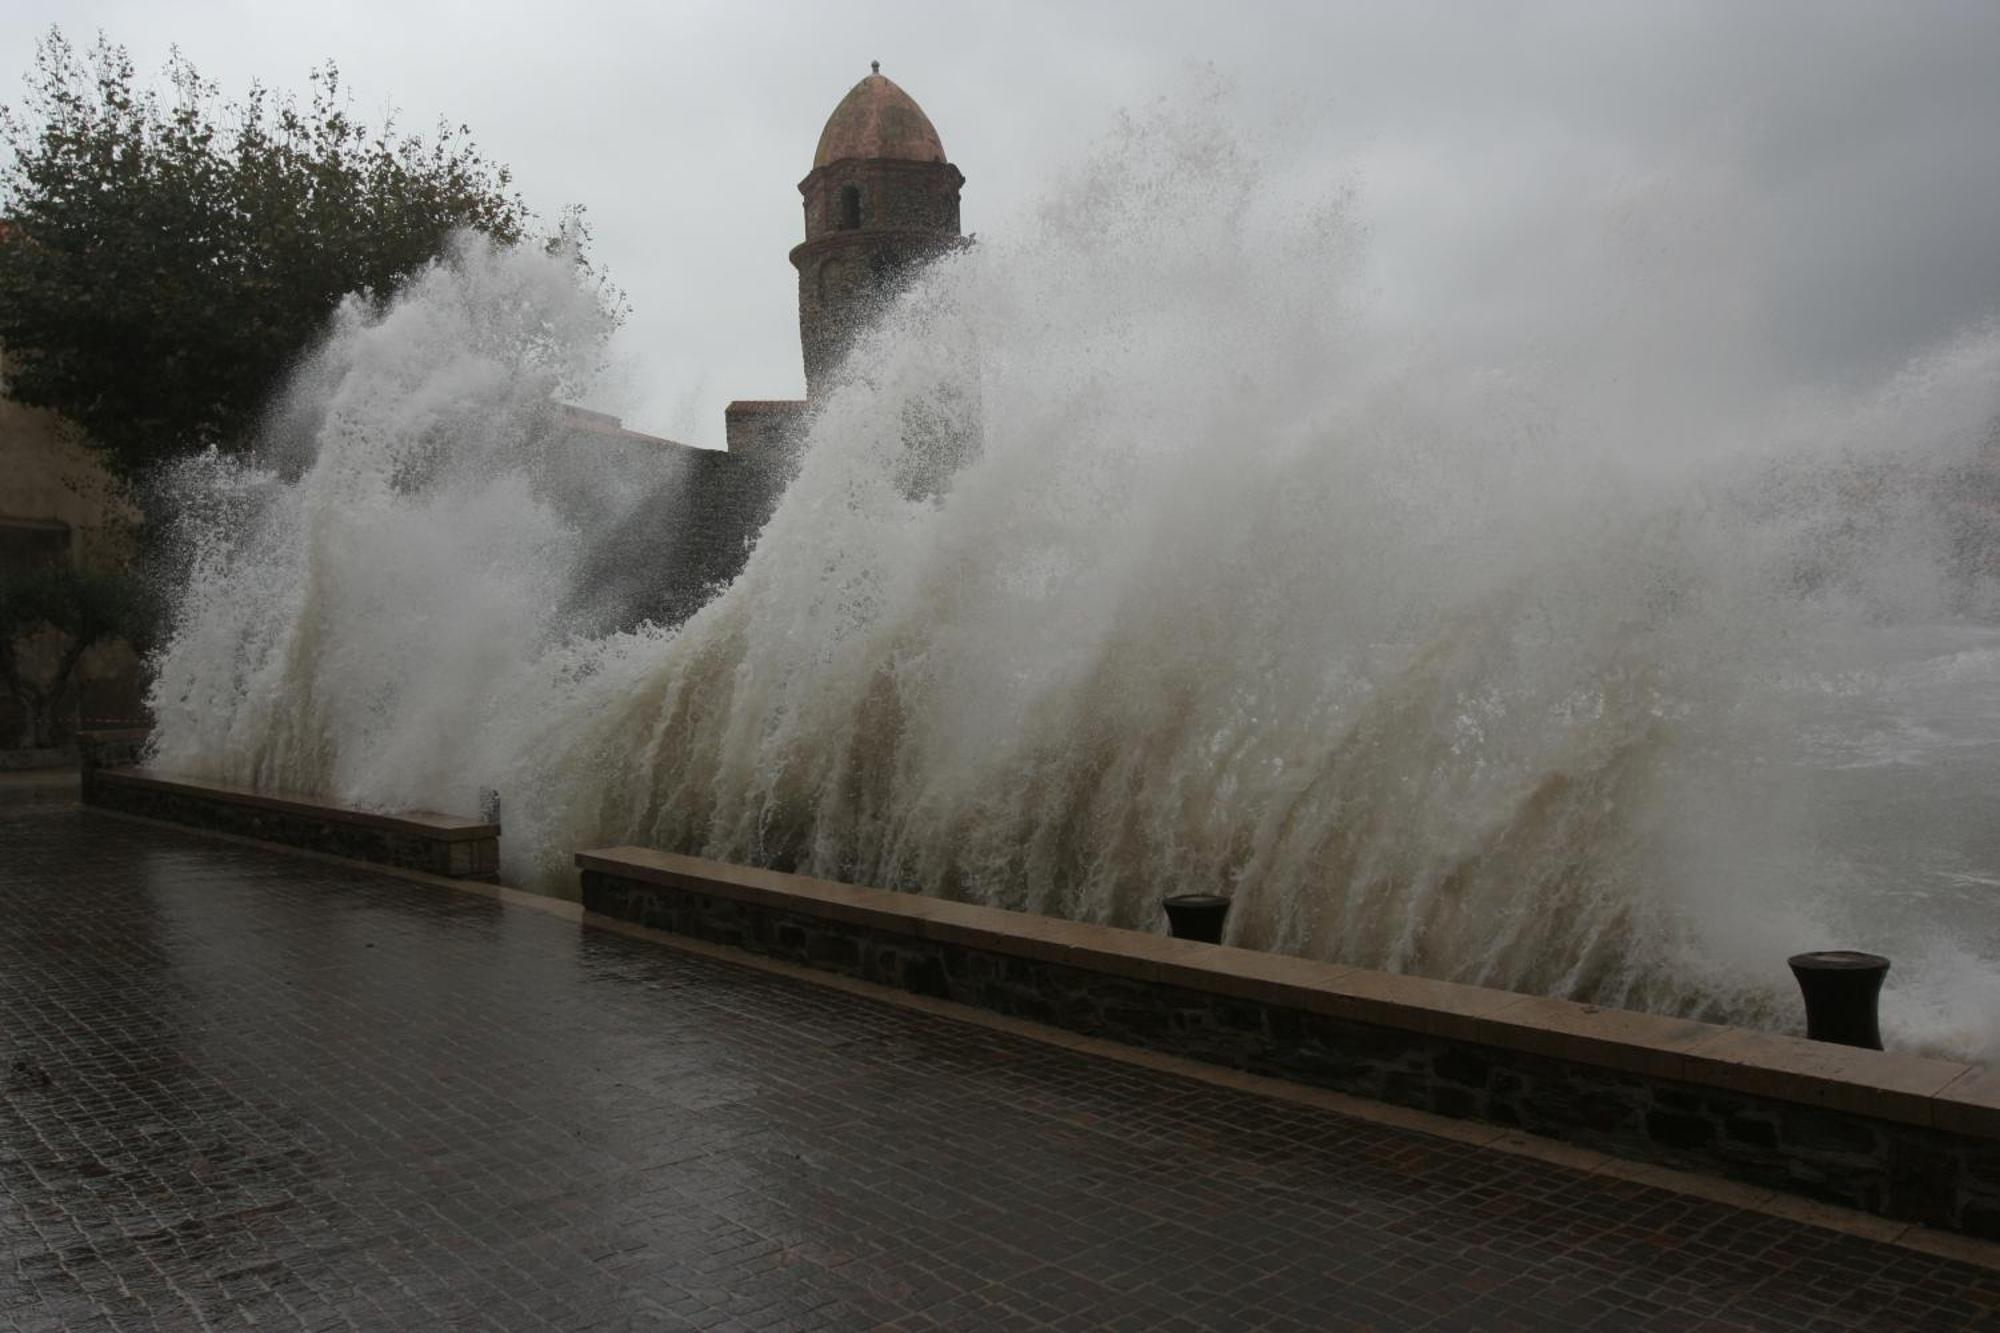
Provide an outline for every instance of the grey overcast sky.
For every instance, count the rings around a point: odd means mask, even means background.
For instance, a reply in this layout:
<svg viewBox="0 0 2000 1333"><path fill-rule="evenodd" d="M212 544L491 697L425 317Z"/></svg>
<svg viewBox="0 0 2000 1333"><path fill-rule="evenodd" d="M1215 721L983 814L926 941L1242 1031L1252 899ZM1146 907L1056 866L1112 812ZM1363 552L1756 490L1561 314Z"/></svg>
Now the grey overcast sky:
<svg viewBox="0 0 2000 1333"><path fill-rule="evenodd" d="M315 63L335 59L364 115L394 105L408 128L462 120L543 213L582 202L595 220L598 252L635 307L617 348L624 373L602 402L637 428L718 446L726 401L801 393L790 248L802 235L797 186L827 113L874 58L926 108L966 177L966 230L1002 233L1126 111L1179 95L1210 69L1273 175L1309 193L1351 184L1371 239L1367 276L1380 300L1410 321L1511 321L1545 271L1513 257L1561 233L1580 201L1623 191L1632 208L1660 210L1660 229L1687 228L1757 289L1772 357L1804 380L1873 375L1957 329L2000 312L2000 2L1619 0L1330 3L1038 0L810 3L578 0L562 5L492 0L10 0L0 8L1 101L17 102L37 37L55 24L81 45L100 29L155 72L174 43L233 95L251 80L298 90Z"/></svg>

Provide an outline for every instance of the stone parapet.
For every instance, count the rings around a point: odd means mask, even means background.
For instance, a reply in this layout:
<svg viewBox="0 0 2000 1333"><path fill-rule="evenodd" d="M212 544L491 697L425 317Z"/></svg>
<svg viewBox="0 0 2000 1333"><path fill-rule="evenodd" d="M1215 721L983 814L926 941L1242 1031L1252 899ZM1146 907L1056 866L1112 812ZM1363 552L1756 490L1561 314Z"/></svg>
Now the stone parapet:
<svg viewBox="0 0 2000 1333"><path fill-rule="evenodd" d="M1956 1062L1826 1045L1795 1038L1400 975L860 887L628 847L578 853L585 911L1053 1026L1212 1063L1555 1138L1616 1155L1711 1173L1893 1218L2000 1240L2000 1073Z"/></svg>
<svg viewBox="0 0 2000 1333"><path fill-rule="evenodd" d="M804 421L807 404L802 400L740 400L729 403L725 410L725 434L727 450L733 455L750 454L765 458L784 458L797 442Z"/></svg>
<svg viewBox="0 0 2000 1333"><path fill-rule="evenodd" d="M77 737L77 759L86 784L91 774L101 769L131 767L140 761L150 735L150 728L135 727L109 730L93 730L80 732Z"/></svg>
<svg viewBox="0 0 2000 1333"><path fill-rule="evenodd" d="M14 773L53 768L71 769L79 765L81 756L79 749L73 746L14 748L0 749L0 773Z"/></svg>
<svg viewBox="0 0 2000 1333"><path fill-rule="evenodd" d="M231 784L165 775L138 768L90 767L85 764L83 801L106 809L445 877L491 881L497 877L499 824L425 811L373 812L349 808L306 795L267 792Z"/></svg>

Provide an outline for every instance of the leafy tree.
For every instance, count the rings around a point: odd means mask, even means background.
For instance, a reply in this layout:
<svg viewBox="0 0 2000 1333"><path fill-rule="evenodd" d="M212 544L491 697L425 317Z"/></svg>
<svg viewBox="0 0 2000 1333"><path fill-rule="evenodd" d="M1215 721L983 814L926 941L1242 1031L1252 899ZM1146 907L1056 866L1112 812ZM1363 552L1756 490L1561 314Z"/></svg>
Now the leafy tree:
<svg viewBox="0 0 2000 1333"><path fill-rule="evenodd" d="M150 644L157 621L156 609L145 585L129 572L78 569L60 561L0 576L0 687L15 701L22 715L21 746L47 747L61 740L74 709L73 683L85 652L99 644L122 638L140 652Z"/></svg>
<svg viewBox="0 0 2000 1333"><path fill-rule="evenodd" d="M277 382L321 330L340 298L355 291L380 299L442 251L452 231L469 227L504 242L520 241L535 224L505 168L483 157L464 128L441 124L430 139L401 133L392 121L375 130L350 116L334 64L313 71L308 105L254 84L240 101L226 102L177 50L165 67L170 96L138 82L129 53L101 37L85 59L54 29L39 45L24 111L0 107L0 135L13 159L0 167L0 343L8 353L6 392L17 401L54 409L79 423L113 469L129 478L162 458L210 445L231 449L248 441ZM581 211L565 212L545 243L567 248L588 273ZM622 295L591 274L609 314L622 315Z"/></svg>

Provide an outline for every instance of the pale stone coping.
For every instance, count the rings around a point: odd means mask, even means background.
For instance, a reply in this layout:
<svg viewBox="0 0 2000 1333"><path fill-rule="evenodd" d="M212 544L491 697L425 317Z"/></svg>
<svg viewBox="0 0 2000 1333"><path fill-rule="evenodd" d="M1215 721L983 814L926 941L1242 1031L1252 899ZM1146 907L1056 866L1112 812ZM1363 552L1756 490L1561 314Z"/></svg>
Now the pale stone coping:
<svg viewBox="0 0 2000 1333"><path fill-rule="evenodd" d="M2000 1139L2000 1071L1930 1057L1858 1049L1798 1038L1179 939L1137 931L864 887L629 846L577 852L576 866L640 883L678 888L890 932L1504 1049L1984 1138Z"/></svg>
<svg viewBox="0 0 2000 1333"><path fill-rule="evenodd" d="M794 400L734 400L725 407L725 415L765 413L779 413L790 414L804 411L808 405L806 399Z"/></svg>
<svg viewBox="0 0 2000 1333"><path fill-rule="evenodd" d="M333 822L420 835L434 841L449 843L497 838L502 830L499 825L431 811L372 812L339 805L311 795L265 791L242 785L163 774L143 768L129 767L99 770L93 777L94 782L148 789L317 818Z"/></svg>

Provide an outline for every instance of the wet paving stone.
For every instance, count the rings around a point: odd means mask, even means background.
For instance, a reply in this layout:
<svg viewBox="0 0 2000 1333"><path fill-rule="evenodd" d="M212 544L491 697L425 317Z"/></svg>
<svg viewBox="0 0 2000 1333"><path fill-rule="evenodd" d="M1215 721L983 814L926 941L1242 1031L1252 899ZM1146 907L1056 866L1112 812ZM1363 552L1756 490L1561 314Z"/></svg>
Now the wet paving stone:
<svg viewBox="0 0 2000 1333"><path fill-rule="evenodd" d="M2000 1275L1895 1247L1110 1062L656 946L490 900L65 808L0 809L0 1327L27 1329L983 1330L2000 1328Z"/></svg>

